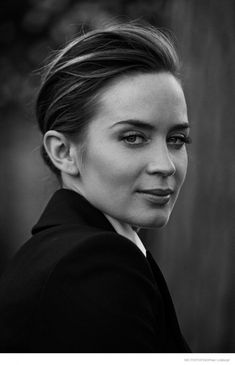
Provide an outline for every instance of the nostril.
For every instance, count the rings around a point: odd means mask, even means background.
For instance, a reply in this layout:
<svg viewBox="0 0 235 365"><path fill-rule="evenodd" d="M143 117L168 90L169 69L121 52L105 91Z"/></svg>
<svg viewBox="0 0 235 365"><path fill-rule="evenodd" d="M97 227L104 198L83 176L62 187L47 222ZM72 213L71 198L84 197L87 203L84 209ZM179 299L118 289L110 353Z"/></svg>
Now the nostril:
<svg viewBox="0 0 235 365"><path fill-rule="evenodd" d="M148 164L147 168L147 172L150 174L158 174L164 176L171 176L175 174L176 170L174 163L170 160L163 162L152 162Z"/></svg>

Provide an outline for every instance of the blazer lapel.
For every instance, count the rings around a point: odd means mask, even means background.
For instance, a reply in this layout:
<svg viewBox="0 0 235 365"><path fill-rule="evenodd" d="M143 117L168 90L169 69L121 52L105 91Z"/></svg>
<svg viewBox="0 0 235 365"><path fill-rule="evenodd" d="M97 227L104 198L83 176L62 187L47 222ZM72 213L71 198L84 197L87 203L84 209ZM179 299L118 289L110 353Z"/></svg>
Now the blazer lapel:
<svg viewBox="0 0 235 365"><path fill-rule="evenodd" d="M190 348L185 341L181 333L172 299L167 286L166 282L160 269L149 251L147 249L146 254L147 260L149 263L155 279L157 283L159 289L162 295L165 306L166 314L166 321L168 332L168 340L171 345L172 342L172 352L174 352L175 343L176 339L178 344L176 352L180 352L179 349L181 348L183 352L191 352ZM171 338L175 340L171 341Z"/></svg>

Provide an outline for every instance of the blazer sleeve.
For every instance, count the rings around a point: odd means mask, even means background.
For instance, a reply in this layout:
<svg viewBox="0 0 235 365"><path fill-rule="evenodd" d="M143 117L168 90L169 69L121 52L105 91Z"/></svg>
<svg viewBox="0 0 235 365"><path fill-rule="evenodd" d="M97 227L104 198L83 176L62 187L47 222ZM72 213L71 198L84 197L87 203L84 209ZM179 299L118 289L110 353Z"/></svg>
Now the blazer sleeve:
<svg viewBox="0 0 235 365"><path fill-rule="evenodd" d="M41 340L44 345L44 352L153 352L161 352L164 340L163 307L161 296L153 279L146 258L133 243L118 234L110 233L102 233L84 241L78 248L74 249L55 266L48 278L41 297L39 311Z"/></svg>

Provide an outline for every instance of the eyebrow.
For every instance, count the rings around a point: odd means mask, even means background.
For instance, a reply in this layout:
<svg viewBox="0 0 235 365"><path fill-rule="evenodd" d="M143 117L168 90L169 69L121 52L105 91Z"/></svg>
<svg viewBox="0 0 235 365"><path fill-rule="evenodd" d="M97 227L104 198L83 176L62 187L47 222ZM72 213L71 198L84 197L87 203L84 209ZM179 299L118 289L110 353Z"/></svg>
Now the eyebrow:
<svg viewBox="0 0 235 365"><path fill-rule="evenodd" d="M111 126L110 128L112 128L118 125L122 125L127 124L144 129L149 130L151 131L155 129L155 126L147 122L141 120L135 119L130 119L126 120L120 121ZM181 130L185 130L190 128L190 124L187 122L184 122L173 125L170 129L170 131Z"/></svg>

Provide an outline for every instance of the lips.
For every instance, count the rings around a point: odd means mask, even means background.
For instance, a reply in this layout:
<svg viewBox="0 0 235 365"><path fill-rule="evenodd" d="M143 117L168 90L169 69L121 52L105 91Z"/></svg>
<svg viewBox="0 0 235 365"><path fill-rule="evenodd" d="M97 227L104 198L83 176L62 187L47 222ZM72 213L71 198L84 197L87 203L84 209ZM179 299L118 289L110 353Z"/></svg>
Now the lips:
<svg viewBox="0 0 235 365"><path fill-rule="evenodd" d="M139 190L138 193L142 195L149 201L157 205L163 206L164 205L168 203L174 191L172 189L168 188L166 189L149 189Z"/></svg>
<svg viewBox="0 0 235 365"><path fill-rule="evenodd" d="M146 194L147 194L159 196L166 196L170 194L170 195L173 194L173 190L169 188L165 189L146 189L138 191Z"/></svg>

